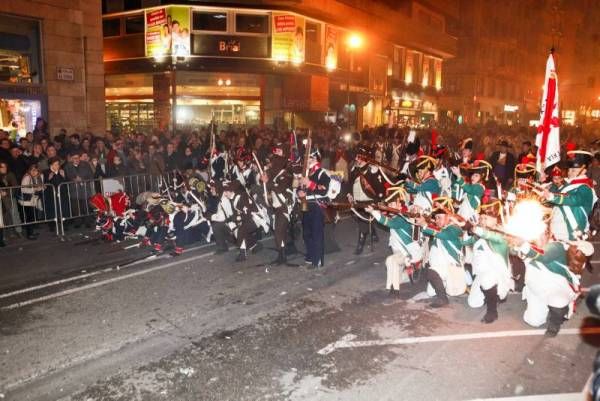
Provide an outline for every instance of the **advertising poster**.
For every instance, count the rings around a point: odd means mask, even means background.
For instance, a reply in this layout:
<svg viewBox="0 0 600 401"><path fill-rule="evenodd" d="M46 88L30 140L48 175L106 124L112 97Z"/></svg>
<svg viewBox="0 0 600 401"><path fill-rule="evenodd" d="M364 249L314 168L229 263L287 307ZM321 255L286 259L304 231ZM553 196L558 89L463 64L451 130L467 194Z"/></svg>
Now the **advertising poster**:
<svg viewBox="0 0 600 401"><path fill-rule="evenodd" d="M145 20L146 26L145 32L146 52L146 57L160 57L168 55L181 56L189 56L191 47L190 34L190 11L189 7L175 6L170 6L146 11L146 16Z"/></svg>
<svg viewBox="0 0 600 401"><path fill-rule="evenodd" d="M327 24L325 34L325 65L327 69L332 70L337 68L338 41L339 37L339 30L334 27Z"/></svg>
<svg viewBox="0 0 600 401"><path fill-rule="evenodd" d="M290 61L294 63L303 63L305 56L305 22L304 18L296 15L283 13L273 13L272 55L272 58L279 61Z"/></svg>

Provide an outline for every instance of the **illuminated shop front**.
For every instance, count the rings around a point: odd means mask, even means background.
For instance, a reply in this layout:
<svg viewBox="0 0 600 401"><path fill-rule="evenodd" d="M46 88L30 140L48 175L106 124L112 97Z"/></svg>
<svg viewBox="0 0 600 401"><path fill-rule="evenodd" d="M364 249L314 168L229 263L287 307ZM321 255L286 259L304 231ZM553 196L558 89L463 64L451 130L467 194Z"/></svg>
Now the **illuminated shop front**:
<svg viewBox="0 0 600 401"><path fill-rule="evenodd" d="M35 128L36 119L42 116L45 105L44 87L40 85L42 80L39 45L39 21L0 14L0 129L10 132L12 136L23 136Z"/></svg>
<svg viewBox="0 0 600 401"><path fill-rule="evenodd" d="M440 89L442 58L393 45L387 42L291 11L241 8L167 5L103 15L105 73L106 77L107 128L144 130L202 126L214 120L220 124L247 125L308 126L334 116L336 123L358 127L379 125L386 122L385 108L388 91L388 74L406 84L435 92ZM410 107L397 106L388 115L398 122L419 124L423 107L421 95ZM438 112L434 110L423 116L429 119ZM378 48L378 53L373 57L369 51Z"/></svg>

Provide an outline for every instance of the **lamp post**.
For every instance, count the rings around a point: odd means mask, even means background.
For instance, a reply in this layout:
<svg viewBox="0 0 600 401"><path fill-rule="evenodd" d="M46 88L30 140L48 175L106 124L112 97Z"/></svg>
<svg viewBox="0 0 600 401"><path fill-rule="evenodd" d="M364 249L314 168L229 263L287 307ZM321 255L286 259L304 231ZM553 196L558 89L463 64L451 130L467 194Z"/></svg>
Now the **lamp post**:
<svg viewBox="0 0 600 401"><path fill-rule="evenodd" d="M353 52L358 49L362 47L363 43L363 39L361 35L357 33L352 33L348 35L346 43L347 47L347 51L349 56L349 62L347 72L346 101L346 114L348 125L349 129L351 125L350 118L351 114L350 109L350 77L353 65Z"/></svg>

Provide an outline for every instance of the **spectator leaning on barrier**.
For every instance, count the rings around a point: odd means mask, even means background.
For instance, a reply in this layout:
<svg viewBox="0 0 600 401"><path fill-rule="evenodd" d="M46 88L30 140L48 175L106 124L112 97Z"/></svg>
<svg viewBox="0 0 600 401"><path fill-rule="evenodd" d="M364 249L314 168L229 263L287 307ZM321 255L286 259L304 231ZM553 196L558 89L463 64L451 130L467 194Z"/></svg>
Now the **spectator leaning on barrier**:
<svg viewBox="0 0 600 401"><path fill-rule="evenodd" d="M68 191L71 204L69 208L69 217L76 217L74 222L75 228L79 228L83 222L87 226L91 226L91 220L85 216L88 214L89 208L87 203L89 198L95 191L92 181L93 175L92 169L89 163L81 161L79 153L75 153L70 156L70 161L66 164L64 169L67 180L71 182L68 186Z"/></svg>
<svg viewBox="0 0 600 401"><path fill-rule="evenodd" d="M50 184L45 188L44 199L44 208L46 216L46 219L53 219L59 215L59 206L63 210L67 210L68 195L64 186L60 187L60 184L67 182L64 170L61 167L61 162L58 157L54 157L48 160L49 168L43 172L43 180L46 184ZM56 202L60 201L60 205L57 203L55 208L54 200L60 189L61 192L60 197ZM49 222L49 230L54 232L55 228L54 222Z"/></svg>
<svg viewBox="0 0 600 401"><path fill-rule="evenodd" d="M33 225L38 219L38 217L43 210L43 204L42 204L44 185L43 184L43 178L40 174L37 165L33 164L27 170L21 182L20 198L18 202L21 207L19 209L22 214L21 218L25 226L26 235L27 239L32 240L37 239L38 234L34 232Z"/></svg>

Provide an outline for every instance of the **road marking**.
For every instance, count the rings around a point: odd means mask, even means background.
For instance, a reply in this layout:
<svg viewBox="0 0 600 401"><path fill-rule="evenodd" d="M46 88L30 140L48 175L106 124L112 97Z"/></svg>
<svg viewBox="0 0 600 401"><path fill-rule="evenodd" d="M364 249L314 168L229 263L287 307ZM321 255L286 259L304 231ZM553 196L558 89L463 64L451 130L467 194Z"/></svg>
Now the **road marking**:
<svg viewBox="0 0 600 401"><path fill-rule="evenodd" d="M539 395L521 396L511 397L489 398L480 398L469 400L472 401L581 401L586 399L582 397L582 393L580 392L578 393L573 393L551 394Z"/></svg>
<svg viewBox="0 0 600 401"><path fill-rule="evenodd" d="M209 256L214 255L214 252L208 253L176 261L163 265L157 266L106 280L74 288L69 289L45 296L16 303L0 308L0 310L10 310L60 297L67 295L94 288L131 278L143 275L149 273L196 260Z"/></svg>
<svg viewBox="0 0 600 401"><path fill-rule="evenodd" d="M78 275L64 279L54 281L6 293L0 295L0 299L7 298L29 292L32 292L41 289L55 286L70 282L75 281L100 274L110 272L115 270L115 267L110 267L104 269ZM209 247L214 244L210 243L187 248L186 252L197 250ZM135 266L144 261L143 259L140 260L123 267L119 267L120 270ZM125 246L125 250L129 248ZM139 244L135 244L137 247Z"/></svg>
<svg viewBox="0 0 600 401"><path fill-rule="evenodd" d="M0 294L0 299L6 298L25 293L30 292L49 287L58 285L77 280L108 272L114 269L112 268L108 268L96 271L75 276L68 278L55 281L14 291L2 294Z"/></svg>
<svg viewBox="0 0 600 401"><path fill-rule="evenodd" d="M404 345L437 342L447 342L467 340L500 338L528 336L544 336L545 330L541 329L533 329L531 330L519 330L509 331L487 332L461 334L403 338L360 341L355 341L347 335L335 342L330 344L318 351L318 354L327 355L337 349L366 347L377 346L383 346ZM564 329L560 330L559 335L600 334L600 327L588 327L580 329L578 328Z"/></svg>

